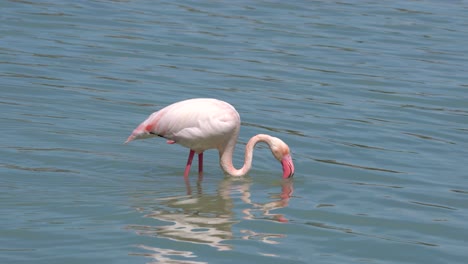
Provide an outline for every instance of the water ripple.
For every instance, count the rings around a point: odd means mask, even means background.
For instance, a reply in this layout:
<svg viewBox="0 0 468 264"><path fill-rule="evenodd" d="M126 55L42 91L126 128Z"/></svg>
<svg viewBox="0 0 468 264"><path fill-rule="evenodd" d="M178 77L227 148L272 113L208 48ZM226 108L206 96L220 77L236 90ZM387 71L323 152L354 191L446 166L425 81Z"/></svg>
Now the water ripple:
<svg viewBox="0 0 468 264"><path fill-rule="evenodd" d="M13 164L0 164L0 167L3 167L9 169L20 170L36 172L44 172L63 173L73 173L78 174L81 172L74 170L62 169L50 167L24 167Z"/></svg>
<svg viewBox="0 0 468 264"><path fill-rule="evenodd" d="M352 164L341 162L335 160L331 160L313 159L316 161L331 164L343 166L346 166L354 168L363 169L367 170L378 171L394 173L405 173L403 172L380 168L371 167Z"/></svg>

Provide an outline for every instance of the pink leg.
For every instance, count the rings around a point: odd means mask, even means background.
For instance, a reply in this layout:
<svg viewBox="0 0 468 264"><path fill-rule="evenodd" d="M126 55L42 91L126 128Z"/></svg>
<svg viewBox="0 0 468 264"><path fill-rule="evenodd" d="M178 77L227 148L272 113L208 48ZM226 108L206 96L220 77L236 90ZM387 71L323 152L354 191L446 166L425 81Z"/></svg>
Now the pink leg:
<svg viewBox="0 0 468 264"><path fill-rule="evenodd" d="M190 170L190 169L192 162L195 152L196 151L190 150L189 155L187 162L187 163L184 173L184 177L187 178L188 178Z"/></svg>
<svg viewBox="0 0 468 264"><path fill-rule="evenodd" d="M203 177L203 152L199 154L198 153L199 169L199 180L201 181Z"/></svg>

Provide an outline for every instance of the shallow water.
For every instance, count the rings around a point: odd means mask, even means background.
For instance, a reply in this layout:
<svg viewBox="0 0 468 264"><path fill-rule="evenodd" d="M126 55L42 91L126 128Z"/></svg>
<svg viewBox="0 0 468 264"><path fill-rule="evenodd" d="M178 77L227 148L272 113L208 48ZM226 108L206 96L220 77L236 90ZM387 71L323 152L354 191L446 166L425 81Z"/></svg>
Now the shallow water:
<svg viewBox="0 0 468 264"><path fill-rule="evenodd" d="M465 1L426 1L366 1L227 2L57 1L5 1L1 3L2 17L0 40L0 118L2 133L0 140L0 198L1 204L0 263L230 263L237 261L252 263L400 263L464 263L467 258L468 179L466 169L468 150L468 45L466 12L468 5ZM242 115L242 127L234 163L240 167L243 146L253 134L266 133L282 138L292 148L296 171L294 178L285 182L281 178L281 169L265 146L256 147L253 170L246 178L234 179L223 174L215 151L206 151L204 180L198 183L195 166L187 183L182 176L188 150L157 139L122 144L133 129L151 113L170 103L191 97L213 97L229 101Z"/></svg>

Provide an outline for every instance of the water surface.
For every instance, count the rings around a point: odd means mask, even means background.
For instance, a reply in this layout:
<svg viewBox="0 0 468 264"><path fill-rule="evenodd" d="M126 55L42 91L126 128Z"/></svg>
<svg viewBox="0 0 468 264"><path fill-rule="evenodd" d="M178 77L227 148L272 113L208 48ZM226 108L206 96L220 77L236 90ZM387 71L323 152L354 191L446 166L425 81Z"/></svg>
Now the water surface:
<svg viewBox="0 0 468 264"><path fill-rule="evenodd" d="M0 67L0 118L2 133L0 140L0 204L0 263L230 263L237 261L252 263L462 263L467 259L468 180L465 166L468 153L467 3L463 1L425 1L297 1L285 3L274 1L155 2L147 1L7 1L1 2ZM242 127L234 163L240 168L244 145L253 134L266 133L283 139L292 149L297 172L288 182L281 179L281 168L264 145L256 148L253 169L247 177L236 179L224 175L218 164L218 153L206 151L204 180L198 183L195 167L188 183L182 176L188 150L160 139L123 143L132 130L151 113L173 102L194 97L213 97L228 101L236 107L242 118Z"/></svg>

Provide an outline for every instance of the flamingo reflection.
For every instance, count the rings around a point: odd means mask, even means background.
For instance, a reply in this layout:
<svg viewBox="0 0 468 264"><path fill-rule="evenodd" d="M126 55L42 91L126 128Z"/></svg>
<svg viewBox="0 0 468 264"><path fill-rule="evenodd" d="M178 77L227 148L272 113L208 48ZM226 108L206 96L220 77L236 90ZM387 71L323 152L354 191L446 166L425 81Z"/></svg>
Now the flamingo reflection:
<svg viewBox="0 0 468 264"><path fill-rule="evenodd" d="M137 206L141 212L145 213L145 217L160 221L154 225L134 225L127 227L142 235L159 237L181 242L200 244L211 246L221 251L233 249L226 241L237 238L260 241L271 244L280 243L276 240L287 236L284 234L272 234L259 233L253 230L241 230L239 234L233 234L233 225L241 221L234 213L236 198L249 205L249 208L242 210L242 219L248 220L263 219L281 222L289 222L283 214L275 214L274 210L286 207L293 192L293 183L292 179L281 180L281 193L270 196L272 201L264 204L252 201L250 189L252 184L251 178L234 178L230 177L220 183L215 194L204 194L200 184L197 185L196 192L193 192L191 186L187 182L187 195L182 195L156 199L157 202L148 208ZM165 252L162 248L159 252Z"/></svg>

